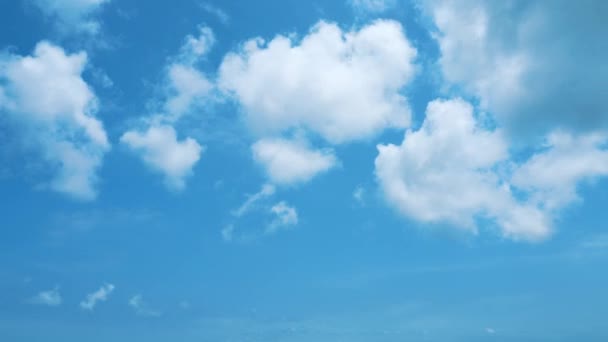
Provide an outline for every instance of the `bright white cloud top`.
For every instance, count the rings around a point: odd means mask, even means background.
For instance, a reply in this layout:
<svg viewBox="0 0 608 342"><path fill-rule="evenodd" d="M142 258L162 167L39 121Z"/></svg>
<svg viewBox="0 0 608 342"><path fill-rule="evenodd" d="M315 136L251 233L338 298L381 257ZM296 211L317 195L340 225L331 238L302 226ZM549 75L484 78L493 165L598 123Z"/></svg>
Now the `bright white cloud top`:
<svg viewBox="0 0 608 342"><path fill-rule="evenodd" d="M32 56L11 55L0 60L0 108L8 112L11 121L21 130L25 146L34 146L48 166L54 176L49 185L51 189L85 200L92 200L97 196L98 169L102 165L104 154L110 150L110 145L101 121L94 117L98 109L98 101L93 91L82 77L82 73L87 63L87 53L67 54L63 49L48 42L37 43Z"/></svg>
<svg viewBox="0 0 608 342"><path fill-rule="evenodd" d="M295 35L287 36L280 35L268 42L259 37L245 42L240 51L226 55L220 67L218 83L221 89L238 101L242 108L249 127L260 137L266 137L253 145L254 159L264 165L271 180L284 184L304 182L332 167L337 162L331 153L310 150L305 143L297 143L275 138L294 129L300 129L311 135L318 135L331 144L336 144L370 138L389 128L403 128L409 126L411 114L407 100L400 91L412 80L416 69L414 63L417 53L405 36L401 25L394 21L377 21L356 31L344 31L338 25L321 21L313 27L307 35L298 40ZM311 163L306 162L306 158L311 158Z"/></svg>
<svg viewBox="0 0 608 342"><path fill-rule="evenodd" d="M376 160L376 172L379 183L388 201L406 215L423 222L435 223L446 222L461 227L476 231L476 217L487 217L495 220L504 235L517 238L536 239L542 238L549 234L549 223L542 212L535 207L520 203L512 194L507 183L501 177L499 166L508 158L508 147L500 131L487 130L474 119L472 106L462 100L457 99L446 101L434 101L429 104L424 123L418 131L411 131L406 134L402 145L378 145L379 154Z"/></svg>
<svg viewBox="0 0 608 342"><path fill-rule="evenodd" d="M493 220L504 236L516 239L535 240L546 238L552 231L553 218L560 209L577 199L576 188L580 182L608 174L608 152L601 146L605 139L601 136L577 138L557 132L549 136L547 148L519 163L510 156L508 143L501 131L488 129L474 117L473 107L461 99L443 101L437 100L430 103L422 127L416 131L408 131L401 145L378 145L379 154L376 160L376 175L387 201L404 214L417 220L430 223L447 223L477 232L477 220L483 218ZM525 194L526 200L522 200L517 192Z"/></svg>
<svg viewBox="0 0 608 342"><path fill-rule="evenodd" d="M266 43L261 37L245 43L241 51L228 54L221 65L219 80L220 86L234 96L242 106L248 122L255 131L261 134L275 134L293 128L306 128L333 143L338 143L370 137L387 128L404 128L410 123L410 111L406 98L399 92L414 76L416 51L407 40L399 23L392 21L378 21L357 31L345 32L335 24L320 22L302 39L280 35Z"/></svg>
<svg viewBox="0 0 608 342"><path fill-rule="evenodd" d="M112 284L105 284L96 291L92 293L88 294L84 300L80 302L80 307L85 310L92 311L96 306L99 302L103 302L107 301L109 297L113 292L115 290L115 286Z"/></svg>
<svg viewBox="0 0 608 342"><path fill-rule="evenodd" d="M302 183L308 181L316 175L320 173L325 172L336 166L338 162L332 150L327 149L323 150L312 150L304 141L279 139L263 139L252 145L253 156L254 160L264 167L269 179L276 184L283 185Z"/></svg>

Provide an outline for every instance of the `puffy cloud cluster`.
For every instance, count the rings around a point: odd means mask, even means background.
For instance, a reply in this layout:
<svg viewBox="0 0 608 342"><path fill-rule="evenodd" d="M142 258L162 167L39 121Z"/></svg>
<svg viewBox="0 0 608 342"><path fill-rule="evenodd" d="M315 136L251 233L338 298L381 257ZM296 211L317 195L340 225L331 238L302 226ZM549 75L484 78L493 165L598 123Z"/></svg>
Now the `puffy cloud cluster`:
<svg viewBox="0 0 608 342"><path fill-rule="evenodd" d="M196 63L203 59L213 45L215 40L212 31L206 27L200 27L198 36L187 36L178 54L167 67L168 87L164 99L161 113L153 116L147 117L142 127L125 132L121 138L121 142L140 155L146 165L153 170L162 174L169 189L178 191L185 188L187 177L191 175L204 149L196 140L190 137L179 140L174 126L182 116L188 113L201 104L213 89L213 85L196 67Z"/></svg>
<svg viewBox="0 0 608 342"><path fill-rule="evenodd" d="M241 105L247 124L262 140L254 145L253 150L257 161L267 168L271 178L277 178L276 164L291 160L301 160L303 156L313 156L317 162L314 170L301 170L291 166L292 176L283 171L279 178L283 183L296 182L311 178L316 173L326 170L333 159L324 152L306 150L300 143L276 138L291 133L295 130L320 137L329 144L338 144L371 137L388 128L404 128L410 124L410 110L406 99L401 92L415 74L415 64L416 52L407 39L400 24L394 21L377 21L356 31L344 31L334 23L320 22L303 38L280 35L268 42L258 38L247 41L239 51L226 55L219 70L219 86Z"/></svg>
<svg viewBox="0 0 608 342"><path fill-rule="evenodd" d="M593 130L600 126L605 128L608 123L608 105L604 98L605 90L608 85L608 69L603 66L608 58L608 30L603 13L608 12L608 3L593 1L535 1L429 0L423 2L436 25L438 31L436 35L441 54L439 64L446 80L450 83L461 86L469 93L478 97L482 108L492 113L513 133L528 136L540 132L549 132L557 128L571 132Z"/></svg>
<svg viewBox="0 0 608 342"><path fill-rule="evenodd" d="M478 219L488 219L494 222L504 236L516 239L537 240L547 237L552 232L552 220L557 211L576 199L576 187L580 182L608 174L608 152L602 147L605 140L598 136L590 137L578 137L563 133L557 133L549 136L547 147L521 162L516 162L509 153L509 144L500 130L489 129L476 119L471 105L459 99L442 101L438 100L429 103L425 120L420 130L407 132L401 145L378 145L379 154L375 162L377 179L387 200L402 213L419 221L433 223L446 223L476 231Z"/></svg>
<svg viewBox="0 0 608 342"><path fill-rule="evenodd" d="M104 154L111 148L106 133L101 122L95 116L98 110L96 95L82 77L82 73L87 63L87 53L67 54L63 49L48 42L43 41L37 44L32 56L9 55L0 59L0 111L6 113L11 121L20 127L26 145L35 147L45 161L54 176L50 183L51 189L85 200L90 200L96 197L97 172L102 163Z"/></svg>
<svg viewBox="0 0 608 342"><path fill-rule="evenodd" d="M507 237L534 240L549 236L554 219L564 207L580 199L577 190L579 184L608 174L605 130L608 117L608 108L601 94L608 85L608 69L599 67L608 56L608 47L604 38L608 33L601 16L608 6L594 2L573 3L568 1L534 2L516 0L507 2L428 0L421 3L436 25L435 37L440 47L439 65L447 85L479 100L479 109L492 117L501 129L490 129L474 116L472 106L460 100L434 101L428 105L426 118L420 130L407 132L401 145L380 145L376 165L376 175L388 201L405 215L424 222L442 222L475 230L477 219L490 219ZM531 157L521 151L522 147L533 151ZM512 137L525 137L514 142Z"/></svg>

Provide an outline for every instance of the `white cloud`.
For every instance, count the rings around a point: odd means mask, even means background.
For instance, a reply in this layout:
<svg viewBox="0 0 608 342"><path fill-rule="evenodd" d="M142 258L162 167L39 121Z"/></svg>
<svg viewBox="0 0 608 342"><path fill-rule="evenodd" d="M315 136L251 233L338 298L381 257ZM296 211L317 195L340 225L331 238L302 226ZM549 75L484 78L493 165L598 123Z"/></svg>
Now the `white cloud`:
<svg viewBox="0 0 608 342"><path fill-rule="evenodd" d="M282 229L288 229L298 224L298 216L296 208L289 206L286 202L282 201L272 206L270 211L275 217L272 223L267 227L266 232L268 234L272 234L277 232Z"/></svg>
<svg viewBox="0 0 608 342"><path fill-rule="evenodd" d="M101 9L103 5L109 3L111 0L30 0L35 4L48 16L55 20L60 29L78 32L82 32L94 34L98 32L100 28L100 24L94 15Z"/></svg>
<svg viewBox="0 0 608 342"><path fill-rule="evenodd" d="M222 228L221 233L222 239L227 242L237 241L240 242L246 242L251 241L259 237L263 234L274 234L280 230L289 229L298 224L298 216L296 208L289 206L285 201L281 201L271 206L268 199L275 195L276 188L273 184L266 184L256 193L248 196L245 202L237 209L231 212L235 219L232 223L226 225ZM267 215L272 216L270 223L266 227L265 232L237 232L236 226L236 222L244 216L252 212L261 210Z"/></svg>
<svg viewBox="0 0 608 342"><path fill-rule="evenodd" d="M80 302L80 308L91 311L94 309L98 302L102 302L107 301L108 298L114 290L115 286L111 284L106 284L102 286L98 290L86 296L85 300Z"/></svg>
<svg viewBox="0 0 608 342"><path fill-rule="evenodd" d="M282 132L295 128L303 128L319 134L333 144L371 137L386 128L404 128L410 123L410 111L406 98L399 92L414 76L416 51L407 40L400 24L394 21L377 21L357 31L344 32L335 24L320 22L302 39L298 40L293 36L278 36L268 43L259 37L245 43L240 51L226 55L221 65L219 73L219 86L241 103L248 122L254 131L262 135Z"/></svg>
<svg viewBox="0 0 608 342"><path fill-rule="evenodd" d="M10 118L22 128L25 144L36 147L55 175L49 186L54 190L85 200L90 200L96 197L97 170L101 166L104 154L111 148L102 124L95 116L97 109L97 98L81 75L87 63L87 55L83 52L69 55L61 48L44 41L37 44L32 57L11 55L0 60L0 93L4 94L0 99L0 109L8 112Z"/></svg>
<svg viewBox="0 0 608 342"><path fill-rule="evenodd" d="M132 307L135 311L137 315L149 317L159 317L163 314L162 313L158 311L149 309L147 305L143 300L143 298L141 294L137 294L130 299L128 303L130 307Z"/></svg>
<svg viewBox="0 0 608 342"><path fill-rule="evenodd" d="M188 112L195 101L200 100L210 93L213 87L212 83L202 74L193 67L180 64L174 64L169 67L168 75L169 77L171 95L167 100L165 104L165 110L167 114L166 120L171 121L177 121L181 115Z"/></svg>
<svg viewBox="0 0 608 342"><path fill-rule="evenodd" d="M358 204L363 205L365 204L365 198L364 200L365 193L365 189L361 186L357 186L353 192L353 197Z"/></svg>
<svg viewBox="0 0 608 342"><path fill-rule="evenodd" d="M396 5L396 0L348 0L348 2L355 10L367 12L378 13L385 11Z"/></svg>
<svg viewBox="0 0 608 342"><path fill-rule="evenodd" d="M201 105L213 89L213 85L201 72L196 69L195 64L201 61L213 46L215 39L211 30L207 27L200 26L198 36L187 35L179 52L167 66L168 87L163 99L162 112L144 119L144 128L139 130L134 129L125 132L121 138L121 142L140 154L145 164L154 170L163 174L165 178L165 183L169 189L178 191L184 189L186 185L186 178L193 173L193 168L199 160L204 149L194 138L187 137L179 142L174 126L181 117Z"/></svg>
<svg viewBox="0 0 608 342"><path fill-rule="evenodd" d="M463 87L468 93L479 97L482 109L489 111L511 130L519 134L535 135L541 132L546 133L558 128L574 131L589 131L608 125L608 104L605 100L604 91L608 85L608 69L601 67L608 58L608 50L603 42L608 34L608 27L599 13L604 13L608 8L608 4L603 2L574 2L565 0L549 1L493 1L471 0L462 1L444 0L430 0L424 2L438 29L437 37L441 54L439 64L447 81Z"/></svg>
<svg viewBox="0 0 608 342"><path fill-rule="evenodd" d="M61 305L62 301L62 298L59 292L58 288L54 288L54 289L46 291L42 291L34 297L29 300L29 303L37 305L41 305L52 306L52 307Z"/></svg>
<svg viewBox="0 0 608 342"><path fill-rule="evenodd" d="M532 199L542 206L550 210L557 209L579 199L577 192L577 186L580 182L592 180L602 176L608 175L608 151L604 148L608 140L606 136L601 134L588 134L577 136L561 132L556 132L548 136L546 149L534 155L527 161L518 167L513 176L513 184L520 188L533 193Z"/></svg>
<svg viewBox="0 0 608 342"><path fill-rule="evenodd" d="M207 55L215 43L215 37L212 30L208 27L204 26L199 26L198 36L187 35L180 49L177 59L177 63L184 65L192 65L198 62Z"/></svg>
<svg viewBox="0 0 608 342"><path fill-rule="evenodd" d="M165 176L165 184L171 189L181 191L185 186L186 178L193 173L193 169L199 160L203 149L193 138L187 138L181 141L178 140L174 128L171 126L161 125L163 126L151 126L145 132L131 131L126 132L121 138L121 142L126 145L134 151L140 153L144 163L154 170L161 173Z"/></svg>
<svg viewBox="0 0 608 342"><path fill-rule="evenodd" d="M388 202L404 214L419 221L433 223L446 223L476 231L476 219L483 218L491 220L500 228L504 236L516 239L538 240L548 236L552 231L552 224L561 209L580 199L576 191L580 184L608 175L607 135L597 133L573 134L556 131L547 136L545 146L527 158L520 155L515 158L509 154L508 142L500 130L491 130L483 126L474 116L472 106L461 99L443 101L435 100L428 105L425 122L418 131L408 131L401 145L378 145L379 154L376 160L376 176Z"/></svg>
<svg viewBox="0 0 608 342"><path fill-rule="evenodd" d="M265 184L260 191L254 194L249 196L245 202L236 210L232 214L237 217L241 217L247 213L252 209L253 209L258 202L267 198L273 195L276 191L275 187L271 184Z"/></svg>
<svg viewBox="0 0 608 342"><path fill-rule="evenodd" d="M544 212L533 205L519 202L512 193L508 182L501 177L500 167L508 158L508 147L500 131L492 131L480 125L474 118L472 106L459 99L446 101L433 101L428 105L425 122L418 131L408 131L401 145L378 145L379 154L376 160L376 176L388 202L404 214L422 222L437 223L446 223L476 232L476 218L487 218L493 220L506 237L534 240L546 237L550 232L550 223Z"/></svg>
<svg viewBox="0 0 608 342"><path fill-rule="evenodd" d="M220 8L213 5L207 2L205 2L201 4L201 8L205 11L211 14L217 18L222 24L227 25L230 21L230 17L225 11Z"/></svg>
<svg viewBox="0 0 608 342"><path fill-rule="evenodd" d="M301 183L308 181L316 175L320 173L325 172L336 166L337 160L332 150L312 150L304 143L300 141L293 141L282 139L264 139L255 143L252 147L253 156L255 161L264 167L268 176L272 182L283 185Z"/></svg>

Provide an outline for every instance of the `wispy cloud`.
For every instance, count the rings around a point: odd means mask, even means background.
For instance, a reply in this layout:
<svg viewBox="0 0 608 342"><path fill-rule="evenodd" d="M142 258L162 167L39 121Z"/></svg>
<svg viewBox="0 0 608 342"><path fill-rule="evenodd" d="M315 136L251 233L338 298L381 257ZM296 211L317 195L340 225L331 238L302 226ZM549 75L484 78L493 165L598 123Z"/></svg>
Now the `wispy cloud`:
<svg viewBox="0 0 608 342"><path fill-rule="evenodd" d="M80 308L91 311L94 309L98 302L102 302L106 301L116 287L112 284L104 284L100 289L94 292L87 295L86 299L80 302Z"/></svg>
<svg viewBox="0 0 608 342"><path fill-rule="evenodd" d="M53 289L46 291L42 291L32 298L28 300L28 303L36 305L44 305L54 307L61 305L62 301L62 298L59 292L58 286Z"/></svg>
<svg viewBox="0 0 608 342"><path fill-rule="evenodd" d="M216 17L222 24L227 25L230 21L230 16L222 9L212 4L207 2L203 2L202 4L201 2L201 7L203 10Z"/></svg>
<svg viewBox="0 0 608 342"><path fill-rule="evenodd" d="M270 184L265 184L260 191L254 194L249 196L245 202L237 209L232 213L236 218L241 217L253 209L258 202L271 196L273 196L276 190L274 186Z"/></svg>
<svg viewBox="0 0 608 342"><path fill-rule="evenodd" d="M365 193L365 189L361 186L357 186L353 192L353 197L358 204L360 205L364 205L365 203L365 198L364 200Z"/></svg>
<svg viewBox="0 0 608 342"><path fill-rule="evenodd" d="M159 311L150 309L147 304L143 299L143 297L141 294L137 294L129 300L128 305L133 308L137 315L149 317L158 317L163 314Z"/></svg>

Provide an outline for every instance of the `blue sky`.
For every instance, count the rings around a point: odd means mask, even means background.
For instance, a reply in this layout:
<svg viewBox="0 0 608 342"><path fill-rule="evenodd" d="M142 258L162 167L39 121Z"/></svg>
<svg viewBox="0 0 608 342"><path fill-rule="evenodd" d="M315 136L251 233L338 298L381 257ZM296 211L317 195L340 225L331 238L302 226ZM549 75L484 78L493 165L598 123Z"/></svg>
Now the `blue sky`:
<svg viewBox="0 0 608 342"><path fill-rule="evenodd" d="M605 204L608 199L608 135L606 14L608 6L601 1L509 1L501 3L472 0L221 1L21 0L0 3L0 336L3 341L375 341L607 341L608 275L603 271L608 260Z"/></svg>

